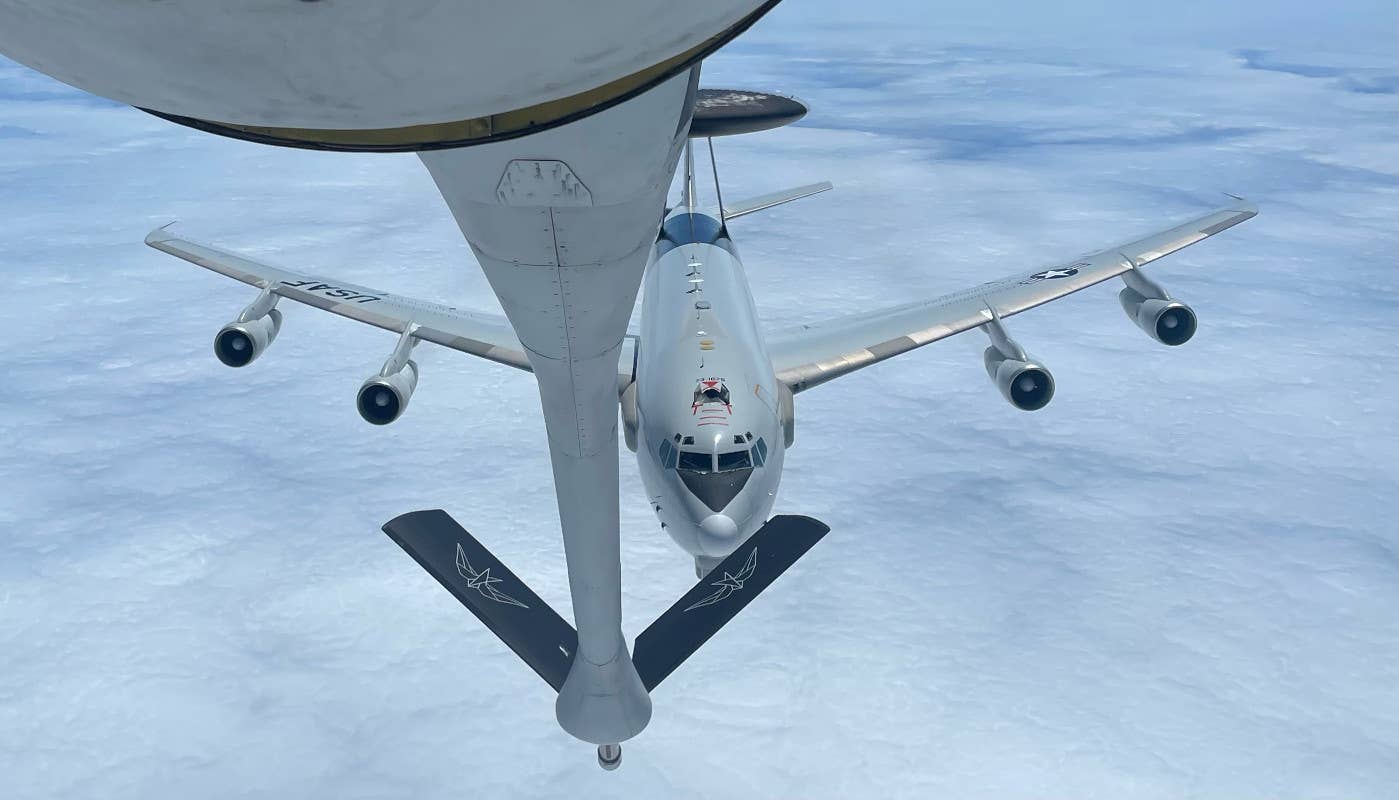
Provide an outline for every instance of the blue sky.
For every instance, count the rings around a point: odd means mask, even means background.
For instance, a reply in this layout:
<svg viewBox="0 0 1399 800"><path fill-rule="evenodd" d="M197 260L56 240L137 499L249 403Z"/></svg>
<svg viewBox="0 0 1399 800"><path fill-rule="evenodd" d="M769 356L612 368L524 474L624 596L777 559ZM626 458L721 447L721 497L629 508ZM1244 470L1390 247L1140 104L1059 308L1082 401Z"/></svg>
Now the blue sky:
<svg viewBox="0 0 1399 800"><path fill-rule="evenodd" d="M1259 202L1258 219L1151 268L1202 320L1196 340L1177 350L1154 345L1124 318L1110 288L1099 287L1010 321L1011 332L1055 371L1059 394L1044 412L1014 412L985 380L976 339L952 339L803 395L778 511L821 517L834 533L657 691L654 721L611 775L555 725L548 690L376 529L406 509L445 506L565 614L569 606L536 390L527 376L442 350L419 350L424 380L404 420L372 430L353 411L353 392L391 350L393 337L295 307L274 349L237 373L212 358L212 334L251 299L247 290L141 246L145 232L176 217L200 237L362 284L492 310L495 300L417 160L277 150L190 133L0 61L0 252L9 302L0 317L6 408L0 422L0 770L13 797L556 796L564 785L598 796L1381 798L1399 782L1399 397L1393 391L1399 239L1399 46L1392 3L1191 5L943 6L788 3L706 65L706 84L789 90L813 108L798 127L717 142L725 190L735 197L828 178L838 190L733 224L769 329L950 291L1113 243L1207 209L1227 190ZM630 458L623 460L625 620L633 635L692 582L688 561L655 526Z"/></svg>

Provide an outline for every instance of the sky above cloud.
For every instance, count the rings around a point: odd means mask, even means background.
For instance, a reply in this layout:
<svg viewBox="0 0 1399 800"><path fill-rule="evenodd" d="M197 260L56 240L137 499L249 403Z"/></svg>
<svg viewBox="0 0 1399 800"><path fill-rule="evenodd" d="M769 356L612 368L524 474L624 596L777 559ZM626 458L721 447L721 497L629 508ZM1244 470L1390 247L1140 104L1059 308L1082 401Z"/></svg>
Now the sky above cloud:
<svg viewBox="0 0 1399 800"><path fill-rule="evenodd" d="M272 149L186 131L0 60L0 263L7 290L0 331L5 407L0 426L0 772L14 798L323 796L556 797L564 786L599 797L902 797L1383 798L1399 783L1399 397L1393 390L1399 255L1399 49L1393 4L1351 1L1323 14L1302 3L1146 6L1074 2L1057 14L998 3L951 5L935 19L923 3L785 5L706 64L704 84L790 91L812 107L797 127L715 142L726 196L737 197L830 178L837 190L732 224L768 329L940 294L1132 238L1242 194L1261 205L1259 218L1152 266L1150 273L1198 311L1202 329L1187 347L1161 348L1129 324L1106 285L1010 320L1010 332L1055 371L1059 394L1041 413L1015 412L985 379L977 338L960 336L803 394L777 511L820 517L833 533L657 691L654 720L611 774L555 725L549 690L377 529L407 509L445 507L567 617L568 596L537 393L529 376L436 348L417 351L424 378L405 418L382 430L362 423L352 393L392 349L394 337L298 306L267 356L236 373L212 358L213 333L252 299L248 289L143 247L144 233L177 217L192 234L259 257L379 288L490 311L498 307L425 171L412 156L358 156ZM689 561L655 526L629 453L623 453L624 619L633 636L693 582Z"/></svg>

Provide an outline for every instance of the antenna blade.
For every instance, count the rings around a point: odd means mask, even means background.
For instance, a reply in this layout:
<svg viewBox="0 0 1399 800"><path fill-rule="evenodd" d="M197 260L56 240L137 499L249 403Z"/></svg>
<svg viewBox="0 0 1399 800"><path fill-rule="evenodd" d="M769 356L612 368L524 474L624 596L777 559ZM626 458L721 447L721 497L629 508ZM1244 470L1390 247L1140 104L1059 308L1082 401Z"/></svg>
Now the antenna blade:
<svg viewBox="0 0 1399 800"><path fill-rule="evenodd" d="M696 205L694 171L694 161L692 140L687 139L685 146L685 169L683 187L682 205L692 213L695 209Z"/></svg>
<svg viewBox="0 0 1399 800"><path fill-rule="evenodd" d="M725 214L720 181L717 169L717 162L715 155L712 136L707 139L718 207L718 215L721 222L725 219Z"/></svg>

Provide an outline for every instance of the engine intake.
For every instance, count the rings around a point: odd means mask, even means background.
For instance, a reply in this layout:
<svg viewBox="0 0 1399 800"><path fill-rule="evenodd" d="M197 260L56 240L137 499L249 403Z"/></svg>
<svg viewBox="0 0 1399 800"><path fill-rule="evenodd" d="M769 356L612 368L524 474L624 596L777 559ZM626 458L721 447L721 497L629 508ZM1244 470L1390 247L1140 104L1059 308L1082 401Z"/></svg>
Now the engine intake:
<svg viewBox="0 0 1399 800"><path fill-rule="evenodd" d="M1189 306L1179 301L1167 298L1149 298L1128 286L1119 292L1119 299L1125 313L1140 328L1158 342L1171 346L1179 346L1189 341L1196 332L1198 325L1197 317Z"/></svg>
<svg viewBox="0 0 1399 800"><path fill-rule="evenodd" d="M1190 340L1197 330L1198 321L1194 312L1188 305L1173 299L1162 286L1149 278L1138 268L1134 267L1121 274L1126 287L1119 293L1119 299L1124 311L1133 322L1153 339L1169 346L1179 346Z"/></svg>
<svg viewBox="0 0 1399 800"><path fill-rule="evenodd" d="M398 419L406 408L418 382L418 370L416 362L409 360L398 373L373 376L364 382L358 392L356 404L362 418L374 425L386 425Z"/></svg>
<svg viewBox="0 0 1399 800"><path fill-rule="evenodd" d="M236 368L246 366L262 354L275 339L281 327L282 315L276 308L270 308L263 315L247 319L241 318L224 326L216 336L214 344L215 355L225 365Z"/></svg>
<svg viewBox="0 0 1399 800"><path fill-rule="evenodd" d="M1054 378L1044 366L1035 362L1015 340L1010 337L996 312L991 310L991 321L981 326L991 340L991 346L987 348L983 359L986 364L986 373L1009 403L1022 411L1038 411L1048 405L1050 400L1054 399Z"/></svg>
<svg viewBox="0 0 1399 800"><path fill-rule="evenodd" d="M1046 406L1053 397L1055 385L1052 375L1045 367L1032 361L1009 358L994 346L985 349L984 360L988 374L1006 400L1018 409L1025 411L1036 411Z"/></svg>
<svg viewBox="0 0 1399 800"><path fill-rule="evenodd" d="M417 342L411 328L403 333L394 351L386 361L378 374L366 379L357 393L356 406L362 418L374 425L386 425L396 420L403 414L418 383L419 375L418 365L408 356Z"/></svg>

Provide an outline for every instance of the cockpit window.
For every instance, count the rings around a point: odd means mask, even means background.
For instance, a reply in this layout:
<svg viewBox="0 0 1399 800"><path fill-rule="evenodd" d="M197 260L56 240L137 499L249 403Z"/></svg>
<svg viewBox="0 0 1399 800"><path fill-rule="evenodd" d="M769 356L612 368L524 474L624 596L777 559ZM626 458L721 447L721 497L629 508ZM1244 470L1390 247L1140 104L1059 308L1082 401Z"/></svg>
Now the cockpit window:
<svg viewBox="0 0 1399 800"><path fill-rule="evenodd" d="M680 478L689 491L714 512L719 512L738 495L753 472L753 461L748 449L714 455L708 452L680 450L678 454L678 470Z"/></svg>
<svg viewBox="0 0 1399 800"><path fill-rule="evenodd" d="M753 465L747 450L742 450L731 452L718 454L717 459L717 470L720 472L727 472L740 469L751 468Z"/></svg>
<svg viewBox="0 0 1399 800"><path fill-rule="evenodd" d="M669 469L676 466L677 456L678 451L669 440L662 440L659 450L659 456L662 469Z"/></svg>
<svg viewBox="0 0 1399 800"><path fill-rule="evenodd" d="M711 453L698 451L682 450L679 455L678 468L683 471L687 471L707 473L713 471L712 458Z"/></svg>
<svg viewBox="0 0 1399 800"><path fill-rule="evenodd" d="M767 447L764 439L760 437L753 445L752 456L755 466L760 467L764 465L767 455Z"/></svg>
<svg viewBox="0 0 1399 800"><path fill-rule="evenodd" d="M724 472L703 472L681 469L678 474L687 489L713 512L718 512L724 509L741 491L753 472L752 468L742 468Z"/></svg>

